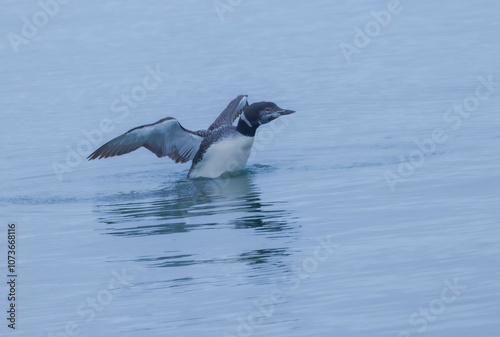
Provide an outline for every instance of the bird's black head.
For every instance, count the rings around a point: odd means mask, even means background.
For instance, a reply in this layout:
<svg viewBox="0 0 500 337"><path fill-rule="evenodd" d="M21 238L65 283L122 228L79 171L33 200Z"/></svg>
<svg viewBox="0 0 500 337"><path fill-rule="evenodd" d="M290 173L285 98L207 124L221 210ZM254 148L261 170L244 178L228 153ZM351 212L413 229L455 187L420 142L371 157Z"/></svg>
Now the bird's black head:
<svg viewBox="0 0 500 337"><path fill-rule="evenodd" d="M260 125L268 123L273 120L283 115L287 115L296 112L291 110L282 109L272 102L258 102L250 105L245 108L240 118L237 128L237 130L244 134L248 136L254 136L256 130Z"/></svg>

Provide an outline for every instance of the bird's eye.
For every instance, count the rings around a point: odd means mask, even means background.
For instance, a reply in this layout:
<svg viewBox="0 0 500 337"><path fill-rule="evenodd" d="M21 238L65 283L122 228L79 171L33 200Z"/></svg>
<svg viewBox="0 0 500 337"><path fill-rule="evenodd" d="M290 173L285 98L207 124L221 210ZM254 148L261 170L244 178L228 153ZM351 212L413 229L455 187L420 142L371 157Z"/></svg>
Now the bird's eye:
<svg viewBox="0 0 500 337"><path fill-rule="evenodd" d="M270 111L270 108L266 108L265 111L268 112Z"/></svg>

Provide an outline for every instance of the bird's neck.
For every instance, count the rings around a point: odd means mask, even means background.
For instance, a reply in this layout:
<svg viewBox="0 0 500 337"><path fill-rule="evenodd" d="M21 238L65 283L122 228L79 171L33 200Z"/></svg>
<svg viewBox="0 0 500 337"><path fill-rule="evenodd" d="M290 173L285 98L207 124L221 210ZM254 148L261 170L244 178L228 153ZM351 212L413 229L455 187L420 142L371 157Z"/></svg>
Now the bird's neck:
<svg viewBox="0 0 500 337"><path fill-rule="evenodd" d="M254 126L250 127L247 123L240 118L238 123L237 126L236 130L245 136L254 137L258 126Z"/></svg>

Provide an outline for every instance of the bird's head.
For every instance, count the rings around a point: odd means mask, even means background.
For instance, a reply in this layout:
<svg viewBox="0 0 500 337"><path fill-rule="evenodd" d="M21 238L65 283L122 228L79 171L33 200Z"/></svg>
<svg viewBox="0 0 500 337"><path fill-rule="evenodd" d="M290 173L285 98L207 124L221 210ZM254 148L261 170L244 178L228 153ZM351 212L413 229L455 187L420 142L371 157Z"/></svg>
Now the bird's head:
<svg viewBox="0 0 500 337"><path fill-rule="evenodd" d="M296 112L292 110L283 109L279 107L273 102L258 102L250 105L245 108L240 118L244 122L251 128L256 128L261 125L268 123L273 120L283 115L287 115Z"/></svg>

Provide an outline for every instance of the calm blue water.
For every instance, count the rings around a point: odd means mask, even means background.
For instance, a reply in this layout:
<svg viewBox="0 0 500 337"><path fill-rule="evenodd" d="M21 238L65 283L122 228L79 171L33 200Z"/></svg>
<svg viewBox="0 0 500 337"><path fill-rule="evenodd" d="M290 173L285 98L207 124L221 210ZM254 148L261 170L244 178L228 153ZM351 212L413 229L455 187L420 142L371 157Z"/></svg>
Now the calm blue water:
<svg viewBox="0 0 500 337"><path fill-rule="evenodd" d="M8 221L18 224L18 312L15 336L499 336L500 176L499 144L500 60L498 1L401 1L398 7L383 1L231 1L173 1L168 2L75 1L47 9L53 16L44 15L38 1L6 1L0 5L1 193L0 240L4 254ZM187 181L188 166L157 158L143 149L122 157L89 162L82 159L89 150L133 127L174 115L188 129L206 128L233 97L248 93L250 102L268 100L298 112L261 127L247 169L230 179ZM0 335L15 335L6 325L7 288L2 286ZM41 27L30 30L22 18Z"/></svg>

